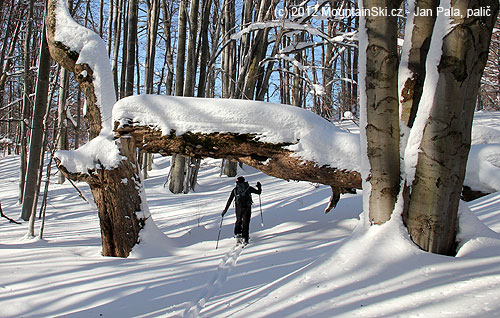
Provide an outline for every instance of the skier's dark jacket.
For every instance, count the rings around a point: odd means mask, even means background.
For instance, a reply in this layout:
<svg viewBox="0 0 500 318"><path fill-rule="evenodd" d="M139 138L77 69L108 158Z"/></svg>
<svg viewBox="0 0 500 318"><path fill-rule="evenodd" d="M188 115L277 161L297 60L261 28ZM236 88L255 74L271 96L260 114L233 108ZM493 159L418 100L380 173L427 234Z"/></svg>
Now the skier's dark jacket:
<svg viewBox="0 0 500 318"><path fill-rule="evenodd" d="M260 195L262 191L261 185L259 181L257 184L257 189L256 189L248 184L248 182L244 181L243 182L239 181L236 182L239 183L243 183L248 189L249 193L254 193ZM236 195L237 187L234 187L232 191L228 200L226 206L224 210L224 214L226 213L229 208L232 202ZM249 209L251 205L251 199L247 204L242 206L242 205L237 203L236 201L235 207L236 205L236 213L240 212L244 209Z"/></svg>

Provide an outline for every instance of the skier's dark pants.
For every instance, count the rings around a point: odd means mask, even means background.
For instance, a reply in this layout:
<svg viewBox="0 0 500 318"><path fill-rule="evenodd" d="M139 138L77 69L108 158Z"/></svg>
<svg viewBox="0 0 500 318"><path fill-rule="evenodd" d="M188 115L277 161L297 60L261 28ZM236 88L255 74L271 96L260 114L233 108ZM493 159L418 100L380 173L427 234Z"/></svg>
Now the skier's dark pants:
<svg viewBox="0 0 500 318"><path fill-rule="evenodd" d="M234 234L237 235L241 234L244 239L248 241L249 235L249 229L251 214L251 206L237 206L236 209L236 219L234 231Z"/></svg>

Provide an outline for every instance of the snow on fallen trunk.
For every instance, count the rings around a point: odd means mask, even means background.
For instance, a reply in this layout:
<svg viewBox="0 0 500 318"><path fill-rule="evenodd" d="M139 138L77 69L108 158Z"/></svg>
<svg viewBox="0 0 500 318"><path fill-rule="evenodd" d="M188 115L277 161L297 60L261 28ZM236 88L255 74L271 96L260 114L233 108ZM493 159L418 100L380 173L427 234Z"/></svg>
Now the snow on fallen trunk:
<svg viewBox="0 0 500 318"><path fill-rule="evenodd" d="M302 160L315 162L318 166L328 166L351 171L360 171L360 162L359 137L341 130L319 116L309 111L297 107L257 101L161 96L144 95L125 98L117 102L113 110L113 120L119 124L118 128L132 124L136 126L146 126L161 130L163 135L169 135L173 130L178 137L186 132L207 134L216 133L246 134L255 135L254 139L264 143L277 144L291 144L283 148L291 151Z"/></svg>

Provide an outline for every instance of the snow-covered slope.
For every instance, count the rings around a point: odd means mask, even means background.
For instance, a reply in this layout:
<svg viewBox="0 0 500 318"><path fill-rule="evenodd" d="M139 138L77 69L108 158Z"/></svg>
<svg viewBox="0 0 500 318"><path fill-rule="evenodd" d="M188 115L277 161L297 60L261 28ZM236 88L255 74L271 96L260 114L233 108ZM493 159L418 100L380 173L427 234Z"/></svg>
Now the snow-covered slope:
<svg viewBox="0 0 500 318"><path fill-rule="evenodd" d="M500 258L497 234L489 231L486 238L476 238L477 221L469 221L468 236L473 237L460 257L454 258L422 253L409 242L401 229L386 232L379 229L367 232L357 228L348 241L344 240L355 229L362 204L360 195L348 195L341 200L336 210L326 215L321 211L329 196L329 189L302 182L287 182L266 176L247 166L242 172L252 184L260 180L263 184L262 204L264 227L260 225L258 197L254 197L255 204L251 229L251 244L242 250L235 250L232 229L234 214L232 209L224 220L219 248L215 250L221 211L234 182L233 178L219 178L219 161L209 160L203 162L197 191L186 195L171 195L163 186L169 167L168 158L156 158L151 178L146 181L149 203L155 223L168 237L137 249L129 260L100 257L99 225L95 209L80 199L70 185L52 185L44 240L22 240L27 225L10 224L4 219L0 220L0 303L0 317L183 317L185 313L208 317L493 317L500 312ZM0 198L5 213L14 217L20 210L15 204L17 177L16 156L0 159L0 166L3 182L0 186ZM470 204L473 210L491 228L500 230L500 194L494 194ZM90 198L89 188L80 183L83 193Z"/></svg>
<svg viewBox="0 0 500 318"><path fill-rule="evenodd" d="M361 194L343 196L335 210L325 215L322 208L329 200L330 188L302 182L287 182L267 176L249 167L239 171L253 185L258 181L263 183L262 205L264 228L260 223L259 197L254 196L253 217L251 227L251 244L243 249L235 248L232 233L234 210L230 210L223 222L219 247L215 250L220 221L220 214L234 184L234 178L219 177L220 161L209 159L202 162L197 191L186 195L173 195L163 186L170 166L169 158L155 157L154 169L145 183L151 213L159 229L166 234L148 238L148 244L139 245L128 260L100 256L100 232L96 209L79 198L70 184L51 185L44 239L24 240L27 224L17 225L0 218L0 317L316 317L451 317L500 317L500 193L495 193L461 206L460 253L454 258L425 253L419 250L408 240L405 230L396 222L368 229L358 226L359 213L362 209ZM18 157L0 158L0 199L4 213L13 218L20 213L17 205ZM78 184L84 195L91 199L90 189L84 184Z"/></svg>

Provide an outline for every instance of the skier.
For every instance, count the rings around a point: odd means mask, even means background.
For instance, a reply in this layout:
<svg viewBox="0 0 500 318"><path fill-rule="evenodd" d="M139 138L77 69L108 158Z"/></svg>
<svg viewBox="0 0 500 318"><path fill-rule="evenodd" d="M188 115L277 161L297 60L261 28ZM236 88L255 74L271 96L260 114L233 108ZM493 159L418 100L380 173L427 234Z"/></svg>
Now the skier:
<svg viewBox="0 0 500 318"><path fill-rule="evenodd" d="M235 200L235 206L236 220L234 229L234 233L238 244L248 244L249 240L249 229L251 214L251 205L253 202L251 196L251 192L260 195L262 191L261 183L257 181L257 189L256 189L248 184L243 176L239 176L236 180L236 186L232 191L225 208L222 213L222 218L226 214L234 198Z"/></svg>

